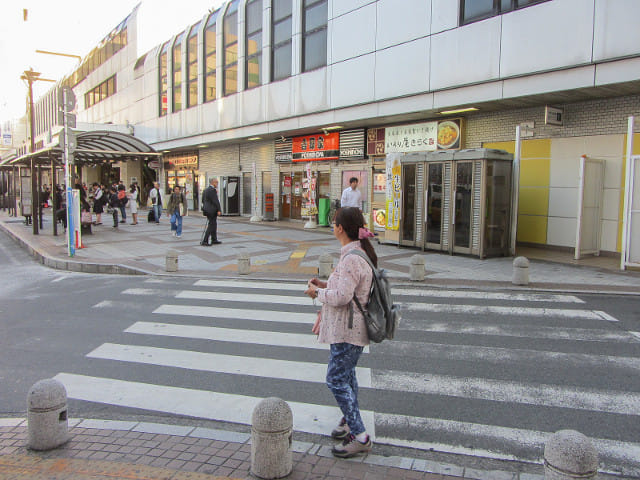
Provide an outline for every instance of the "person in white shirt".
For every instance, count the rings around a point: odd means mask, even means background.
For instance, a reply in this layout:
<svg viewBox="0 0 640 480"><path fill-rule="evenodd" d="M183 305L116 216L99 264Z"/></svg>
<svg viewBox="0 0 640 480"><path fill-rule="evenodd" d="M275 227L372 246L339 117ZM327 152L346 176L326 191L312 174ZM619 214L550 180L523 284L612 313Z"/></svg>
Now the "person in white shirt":
<svg viewBox="0 0 640 480"><path fill-rule="evenodd" d="M341 199L341 207L356 207L362 210L362 197L361 192L357 189L358 185L358 177L351 177L349 181L350 186L345 189L342 194Z"/></svg>

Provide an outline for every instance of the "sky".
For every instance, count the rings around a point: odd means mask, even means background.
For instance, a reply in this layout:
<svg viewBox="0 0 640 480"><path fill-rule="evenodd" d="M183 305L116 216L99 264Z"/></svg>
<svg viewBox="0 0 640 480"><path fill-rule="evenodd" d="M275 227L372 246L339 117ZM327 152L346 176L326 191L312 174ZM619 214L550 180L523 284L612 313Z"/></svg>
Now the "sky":
<svg viewBox="0 0 640 480"><path fill-rule="evenodd" d="M140 3L138 50L139 56L201 19L208 11L219 7L224 0L111 0L107 1L87 0L16 0L0 2L0 17L2 21L0 31L0 57L2 64L0 71L0 123L17 119L26 114L27 85L20 78L21 74L30 68L41 73L41 78L57 80L72 72L78 64L78 59L35 53L35 50L41 50L85 56ZM34 83L34 100L50 89L54 83L39 81ZM28 9L27 20L24 20L23 9Z"/></svg>

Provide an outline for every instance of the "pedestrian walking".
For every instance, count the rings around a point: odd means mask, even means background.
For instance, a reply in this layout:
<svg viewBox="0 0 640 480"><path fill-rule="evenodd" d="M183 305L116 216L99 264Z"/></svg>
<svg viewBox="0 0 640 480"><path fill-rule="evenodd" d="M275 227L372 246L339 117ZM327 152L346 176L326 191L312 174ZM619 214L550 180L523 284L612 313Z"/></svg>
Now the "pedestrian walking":
<svg viewBox="0 0 640 480"><path fill-rule="evenodd" d="M181 188L176 185L173 190L168 202L167 209L168 213L171 214L170 220L171 230L174 236L181 237L182 231L183 216L186 216L188 212L186 196L181 192Z"/></svg>
<svg viewBox="0 0 640 480"><path fill-rule="evenodd" d="M200 245L205 246L222 243L217 239L217 218L221 213L221 208L217 191L218 184L218 180L212 177L209 182L209 186L204 191L202 199L202 209L204 214L208 220L206 229ZM211 243L209 243L209 238L211 238Z"/></svg>
<svg viewBox="0 0 640 480"><path fill-rule="evenodd" d="M358 209L362 209L362 197L361 193L358 189L358 177L351 177L349 181L350 186L343 190L341 198L341 207L357 207Z"/></svg>
<svg viewBox="0 0 640 480"><path fill-rule="evenodd" d="M133 221L131 225L138 225L138 212L137 208L138 206L138 190L135 184L131 184L128 196L129 202L128 202Z"/></svg>
<svg viewBox="0 0 640 480"><path fill-rule="evenodd" d="M374 235L364 227L364 218L358 207L346 207L337 210L333 232L342 247L340 259L335 269L326 282L313 277L308 283L308 288L304 293L313 299L317 299L323 304L311 332L318 335L319 342L331 344L326 381L344 416L330 435L335 439L342 440L341 444L335 446L331 451L335 457L348 458L371 450L372 444L361 417L358 400L358 385L356 377L356 366L364 347L370 343L363 315L352 303L355 295L362 306L367 304L372 282L372 271L365 259L357 255L347 255L351 250L358 249L364 251L377 268L377 256L369 240Z"/></svg>
<svg viewBox="0 0 640 480"><path fill-rule="evenodd" d="M153 187L149 194L149 198L151 199L154 215L155 221L158 225L161 215L162 211L162 200L159 186L159 182L154 182Z"/></svg>

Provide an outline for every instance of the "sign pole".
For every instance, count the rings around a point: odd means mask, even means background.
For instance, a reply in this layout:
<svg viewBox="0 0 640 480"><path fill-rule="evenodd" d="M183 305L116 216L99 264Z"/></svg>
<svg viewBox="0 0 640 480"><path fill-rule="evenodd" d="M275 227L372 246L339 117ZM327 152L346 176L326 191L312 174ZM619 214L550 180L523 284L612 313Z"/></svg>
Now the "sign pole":
<svg viewBox="0 0 640 480"><path fill-rule="evenodd" d="M629 258L629 243L628 238L631 216L630 211L631 207L632 183L632 171L633 141L635 120L634 116L629 116L628 121L626 156L625 183L623 218L622 245L621 246L621 260L620 269L625 271Z"/></svg>
<svg viewBox="0 0 640 480"><path fill-rule="evenodd" d="M513 184L512 195L511 233L510 244L510 255L515 257L516 253L517 230L518 222L519 194L519 181L520 171L521 149L521 127L519 124L516 128L515 144L512 179Z"/></svg>

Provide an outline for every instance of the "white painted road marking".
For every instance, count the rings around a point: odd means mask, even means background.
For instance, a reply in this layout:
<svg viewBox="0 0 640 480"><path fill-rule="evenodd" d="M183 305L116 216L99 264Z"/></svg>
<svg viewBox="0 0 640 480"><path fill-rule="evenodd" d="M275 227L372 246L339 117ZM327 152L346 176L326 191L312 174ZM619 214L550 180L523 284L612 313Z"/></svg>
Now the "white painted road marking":
<svg viewBox="0 0 640 480"><path fill-rule="evenodd" d="M186 290L178 293L175 298L226 301L233 302L271 304L282 304L304 306L313 306L313 301L308 297L304 295L302 290L298 296L265 295L250 293L231 293L203 291Z"/></svg>
<svg viewBox="0 0 640 480"><path fill-rule="evenodd" d="M135 408L206 419L250 425L253 409L263 398L175 387L64 373L59 373L55 378L65 386L69 398L86 401ZM337 407L287 401L293 412L294 430L325 435L333 429L342 415ZM369 434L375 439L375 424L373 411L360 410Z"/></svg>
<svg viewBox="0 0 640 480"><path fill-rule="evenodd" d="M218 354L163 348L105 343L88 354L86 357L172 367L211 372L232 374L318 383L325 383L327 368L326 363L301 362L234 355ZM362 387L371 387L371 369L358 367L357 372L358 384Z"/></svg>
<svg viewBox="0 0 640 480"><path fill-rule="evenodd" d="M481 306L475 305L438 304L426 303L401 303L402 306L412 311L420 311L436 313L461 314L470 315L499 315L522 316L545 317L559 317L571 319L582 319L617 322L618 320L604 312L591 310L571 309L540 308L532 307Z"/></svg>
<svg viewBox="0 0 640 480"><path fill-rule="evenodd" d="M546 302L569 303L585 303L584 301L572 295L539 294L517 293L487 292L459 290L449 290L429 289L425 290L417 289L401 289L395 288L391 291L393 295L406 296L432 297L443 298L466 299L497 300L501 301Z"/></svg>
<svg viewBox="0 0 640 480"><path fill-rule="evenodd" d="M203 287L221 287L262 289L296 291L303 292L307 288L305 283L265 282L233 280L199 280L194 283L194 286Z"/></svg>
<svg viewBox="0 0 640 480"><path fill-rule="evenodd" d="M317 313L306 313L260 310L239 309L184 305L162 305L152 312L155 314L163 314L193 316L199 316L213 318L219 318L240 319L258 321L281 322L286 323L313 324L317 317Z"/></svg>

